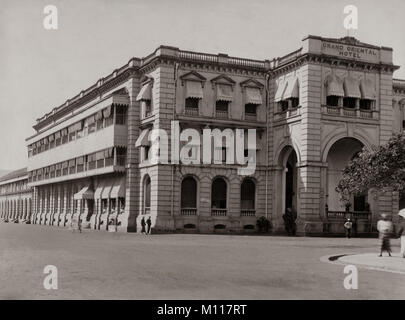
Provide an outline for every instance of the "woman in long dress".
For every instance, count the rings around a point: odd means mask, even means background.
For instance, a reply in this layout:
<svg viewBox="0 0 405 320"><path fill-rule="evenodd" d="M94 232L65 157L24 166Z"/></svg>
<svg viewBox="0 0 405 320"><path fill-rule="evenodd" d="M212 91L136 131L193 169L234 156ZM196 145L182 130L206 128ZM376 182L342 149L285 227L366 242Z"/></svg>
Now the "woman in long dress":
<svg viewBox="0 0 405 320"><path fill-rule="evenodd" d="M392 222L387 218L389 217L385 214L381 214L382 220L379 220L377 224L377 230L379 231L380 247L380 258L382 255L383 251L387 251L390 257L391 255L391 250L390 239L392 232Z"/></svg>

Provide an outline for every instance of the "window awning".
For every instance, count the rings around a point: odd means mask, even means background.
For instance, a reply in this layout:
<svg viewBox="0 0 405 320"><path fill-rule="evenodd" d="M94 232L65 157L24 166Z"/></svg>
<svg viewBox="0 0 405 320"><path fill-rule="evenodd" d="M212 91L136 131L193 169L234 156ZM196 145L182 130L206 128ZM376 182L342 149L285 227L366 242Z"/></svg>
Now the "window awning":
<svg viewBox="0 0 405 320"><path fill-rule="evenodd" d="M282 97L282 101L283 100L291 98L298 98L299 96L299 87L298 78L296 77L293 78L288 80L286 86L286 88Z"/></svg>
<svg viewBox="0 0 405 320"><path fill-rule="evenodd" d="M103 110L103 115L105 119L106 117L106 119L110 117L111 115L111 105L109 106Z"/></svg>
<svg viewBox="0 0 405 320"><path fill-rule="evenodd" d="M89 117L88 116L87 121L88 125L91 125L95 123L95 115L93 115Z"/></svg>
<svg viewBox="0 0 405 320"><path fill-rule="evenodd" d="M247 87L245 89L245 103L248 104L253 104L260 105L263 103L262 100L262 96L259 88Z"/></svg>
<svg viewBox="0 0 405 320"><path fill-rule="evenodd" d="M125 198L125 180L121 180L123 181L117 181L112 188L110 194L110 198Z"/></svg>
<svg viewBox="0 0 405 320"><path fill-rule="evenodd" d="M85 187L80 190L80 191L75 194L74 195L74 200L89 199L94 199L94 192L88 188L90 187L88 186Z"/></svg>
<svg viewBox="0 0 405 320"><path fill-rule="evenodd" d="M136 98L136 101L147 100L151 100L152 94L152 90L151 83L149 82L145 84L144 84L141 89L139 93Z"/></svg>
<svg viewBox="0 0 405 320"><path fill-rule="evenodd" d="M286 89L288 83L286 81L282 80L280 80L275 94L275 102L278 102L282 100L283 98L284 93Z"/></svg>
<svg viewBox="0 0 405 320"><path fill-rule="evenodd" d="M368 79L366 80L362 80L360 84L361 96L362 99L376 100L376 92L375 87L372 81Z"/></svg>
<svg viewBox="0 0 405 320"><path fill-rule="evenodd" d="M359 84L357 80L350 77L348 77L344 79L344 85L345 97L357 98L361 98L360 88Z"/></svg>
<svg viewBox="0 0 405 320"><path fill-rule="evenodd" d="M95 116L95 120L98 121L103 119L103 113L101 109Z"/></svg>
<svg viewBox="0 0 405 320"><path fill-rule="evenodd" d="M335 96L342 97L344 96L344 92L343 85L342 81L337 78L338 77L332 76L330 75L327 79L327 96Z"/></svg>
<svg viewBox="0 0 405 320"><path fill-rule="evenodd" d="M222 84L217 84L217 95L216 100L219 101L226 101L231 102L233 99L232 91L232 87L230 85Z"/></svg>
<svg viewBox="0 0 405 320"><path fill-rule="evenodd" d="M106 199L110 198L110 194L112 187L111 185L105 185L101 193L101 199Z"/></svg>
<svg viewBox="0 0 405 320"><path fill-rule="evenodd" d="M139 136L135 144L135 147L146 146L150 146L151 144L148 138L149 138L149 129L144 129Z"/></svg>
<svg viewBox="0 0 405 320"><path fill-rule="evenodd" d="M94 193L94 199L100 199L101 197L102 192L104 187L105 186L101 183L96 189Z"/></svg>
<svg viewBox="0 0 405 320"><path fill-rule="evenodd" d="M202 86L201 82L195 81L186 81L186 98L195 98L202 99L203 97L203 93Z"/></svg>

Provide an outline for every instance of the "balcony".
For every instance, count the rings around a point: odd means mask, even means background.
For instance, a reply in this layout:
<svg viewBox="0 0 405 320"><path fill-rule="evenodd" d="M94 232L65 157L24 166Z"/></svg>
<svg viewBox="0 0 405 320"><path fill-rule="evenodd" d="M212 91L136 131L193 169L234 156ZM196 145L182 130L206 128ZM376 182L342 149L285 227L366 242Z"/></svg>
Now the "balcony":
<svg viewBox="0 0 405 320"><path fill-rule="evenodd" d="M343 221L349 218L351 219L364 220L371 221L371 212L365 211L332 211L326 210L326 216L328 220L332 220Z"/></svg>
<svg viewBox="0 0 405 320"><path fill-rule="evenodd" d="M185 108L185 110L184 114L190 116L197 116L199 115L199 111L198 108Z"/></svg>
<svg viewBox="0 0 405 320"><path fill-rule="evenodd" d="M256 214L256 210L254 209L242 209L241 212L241 216L247 217L248 216L255 216Z"/></svg>
<svg viewBox="0 0 405 320"><path fill-rule="evenodd" d="M68 160L87 155L100 150L116 146L127 147L127 125L113 124L104 128L88 134L84 136L60 145L48 150L32 156L28 158L28 171L30 171L46 167L56 163L60 163ZM98 167L95 165L92 169Z"/></svg>
<svg viewBox="0 0 405 320"><path fill-rule="evenodd" d="M257 121L257 114L255 113L245 113L245 120L248 121Z"/></svg>
<svg viewBox="0 0 405 320"><path fill-rule="evenodd" d="M219 118L224 119L228 119L229 115L228 117L228 111L220 110L216 110L216 117Z"/></svg>
<svg viewBox="0 0 405 320"><path fill-rule="evenodd" d="M227 212L227 209L222 209L212 208L211 213L212 216L226 216Z"/></svg>
<svg viewBox="0 0 405 320"><path fill-rule="evenodd" d="M181 215L184 216L193 216L197 215L197 209L195 208L181 208Z"/></svg>
<svg viewBox="0 0 405 320"><path fill-rule="evenodd" d="M96 160L81 164L77 163L61 170L50 171L50 174L41 175L33 176L29 176L28 183L29 186L36 186L46 184L55 183L63 181L78 179L87 177L97 175L115 172L124 172L126 163L126 156L118 154L118 156L115 152L113 157L110 157Z"/></svg>
<svg viewBox="0 0 405 320"><path fill-rule="evenodd" d="M300 107L297 107L293 108L289 108L283 111L275 113L274 115L274 119L275 121L282 120L300 115Z"/></svg>
<svg viewBox="0 0 405 320"><path fill-rule="evenodd" d="M374 110L367 110L356 108L350 108L331 106L326 105L322 105L322 113L325 114L334 116L345 117L354 118L367 119L371 119L378 120L378 111Z"/></svg>

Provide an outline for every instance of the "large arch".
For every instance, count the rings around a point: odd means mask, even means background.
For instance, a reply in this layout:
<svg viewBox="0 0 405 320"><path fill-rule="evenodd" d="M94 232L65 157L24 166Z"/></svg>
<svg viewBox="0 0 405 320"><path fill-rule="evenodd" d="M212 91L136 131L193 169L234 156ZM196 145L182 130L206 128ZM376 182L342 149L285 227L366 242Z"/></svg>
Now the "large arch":
<svg viewBox="0 0 405 320"><path fill-rule="evenodd" d="M227 215L227 210L229 205L228 196L228 183L225 178L221 176L217 176L212 180L211 189L211 215Z"/></svg>
<svg viewBox="0 0 405 320"><path fill-rule="evenodd" d="M199 195L198 188L199 190L198 184L198 180L192 175L187 175L182 178L181 184L181 197L180 195L181 202L181 215L196 215L198 206L198 193Z"/></svg>
<svg viewBox="0 0 405 320"><path fill-rule="evenodd" d="M300 209L298 198L299 172L298 166L299 160L299 156L297 153L295 148L291 145L286 145L280 152L277 159L277 167L275 171L274 186L274 190L275 190L273 198L274 205L273 218L276 227L280 230L284 229L282 217L288 207L299 213Z"/></svg>
<svg viewBox="0 0 405 320"><path fill-rule="evenodd" d="M349 138L354 139L359 141L365 146L367 150L371 150L372 148L372 144L368 139L368 138L359 133L355 133L352 135L347 135L347 131L345 131L331 137L325 145L321 154L321 158L323 163L327 162L327 158L330 150L333 145L340 140L345 138Z"/></svg>
<svg viewBox="0 0 405 320"><path fill-rule="evenodd" d="M325 190L326 202L328 210L332 212L337 211L344 211L345 209L344 205L340 200L339 193L335 190L342 175L342 171L359 151L360 152L364 146L363 142L355 138L349 137L344 137L334 142L329 149L326 159L327 167ZM366 211L365 207L367 200L367 195L356 197L352 197L351 202L351 210L358 211ZM360 203L361 200L364 203Z"/></svg>

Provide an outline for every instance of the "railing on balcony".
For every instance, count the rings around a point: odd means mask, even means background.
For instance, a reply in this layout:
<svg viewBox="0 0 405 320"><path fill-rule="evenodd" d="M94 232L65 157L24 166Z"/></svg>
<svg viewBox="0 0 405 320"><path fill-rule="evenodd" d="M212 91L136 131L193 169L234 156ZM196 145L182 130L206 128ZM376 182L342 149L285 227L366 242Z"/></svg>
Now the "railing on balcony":
<svg viewBox="0 0 405 320"><path fill-rule="evenodd" d="M347 108L343 108L343 115L348 116L350 116L355 117L356 115L356 110L354 109Z"/></svg>
<svg viewBox="0 0 405 320"><path fill-rule="evenodd" d="M214 216L226 216L227 212L227 209L222 209L212 208L211 215Z"/></svg>
<svg viewBox="0 0 405 320"><path fill-rule="evenodd" d="M216 110L216 117L219 118L227 119L228 117L228 111L218 110Z"/></svg>
<svg viewBox="0 0 405 320"><path fill-rule="evenodd" d="M333 115L349 117L356 117L366 119L377 119L378 115L378 111L374 110L367 110L361 109L355 108L357 109L348 108L333 106L323 105L322 107L323 111L321 112Z"/></svg>
<svg viewBox="0 0 405 320"><path fill-rule="evenodd" d="M149 215L151 211L151 208L149 207L144 207L143 214L145 215Z"/></svg>
<svg viewBox="0 0 405 320"><path fill-rule="evenodd" d="M361 110L360 108L360 116L363 118L368 118L372 119L373 118L373 114L372 111L366 110Z"/></svg>
<svg viewBox="0 0 405 320"><path fill-rule="evenodd" d="M197 116L199 115L199 111L198 108L185 108L185 114L188 115L193 116Z"/></svg>
<svg viewBox="0 0 405 320"><path fill-rule="evenodd" d="M257 114L255 113L245 113L245 120L250 121L257 121Z"/></svg>
<svg viewBox="0 0 405 320"><path fill-rule="evenodd" d="M181 208L181 215L186 216L192 216L197 215L197 209L195 208Z"/></svg>
<svg viewBox="0 0 405 320"><path fill-rule="evenodd" d="M294 107L296 108L289 108L286 110L279 112L275 113L275 120L280 120L285 119L290 117L299 115L299 107Z"/></svg>
<svg viewBox="0 0 405 320"><path fill-rule="evenodd" d="M242 209L241 212L241 216L255 216L256 212L256 210L254 209Z"/></svg>
<svg viewBox="0 0 405 320"><path fill-rule="evenodd" d="M348 218L353 219L371 220L371 212L365 211L331 211L327 210L326 213L327 218L329 219L344 220Z"/></svg>

